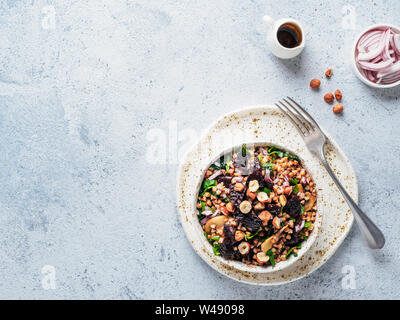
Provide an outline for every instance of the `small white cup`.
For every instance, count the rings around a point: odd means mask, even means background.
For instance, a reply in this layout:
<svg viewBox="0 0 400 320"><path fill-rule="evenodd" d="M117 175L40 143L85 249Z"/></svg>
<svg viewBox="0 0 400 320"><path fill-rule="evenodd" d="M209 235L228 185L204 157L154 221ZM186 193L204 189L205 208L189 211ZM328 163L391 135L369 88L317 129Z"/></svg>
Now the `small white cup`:
<svg viewBox="0 0 400 320"><path fill-rule="evenodd" d="M267 41L269 48L274 55L282 59L288 59L293 58L300 54L304 48L305 44L305 35L302 27L298 21L294 19L288 18L284 18L274 21L270 16L264 16L263 20L268 29L267 30ZM277 35L279 28L284 24L292 24L296 25L301 33L301 42L297 47L289 48L285 47L279 43Z"/></svg>

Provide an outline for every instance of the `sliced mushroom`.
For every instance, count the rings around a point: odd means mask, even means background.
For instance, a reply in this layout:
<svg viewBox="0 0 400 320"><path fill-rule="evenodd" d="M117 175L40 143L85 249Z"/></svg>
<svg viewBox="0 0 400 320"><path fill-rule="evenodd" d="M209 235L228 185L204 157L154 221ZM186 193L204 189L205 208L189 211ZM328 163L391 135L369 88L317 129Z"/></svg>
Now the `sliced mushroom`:
<svg viewBox="0 0 400 320"><path fill-rule="evenodd" d="M287 201L286 197L284 195L280 195L279 199L280 203L282 206L283 207L286 205Z"/></svg>
<svg viewBox="0 0 400 320"><path fill-rule="evenodd" d="M311 193L307 192L306 191L305 196L309 198L306 202L304 208L305 212L306 212L312 209L314 205L316 200L314 196Z"/></svg>
<svg viewBox="0 0 400 320"><path fill-rule="evenodd" d="M259 182L257 180L253 180L249 182L249 187L248 187L250 192L256 192L259 188Z"/></svg>
<svg viewBox="0 0 400 320"><path fill-rule="evenodd" d="M266 253L267 251L271 249L275 239L275 236L272 236L268 238L261 244L261 248L262 252Z"/></svg>
<svg viewBox="0 0 400 320"><path fill-rule="evenodd" d="M260 263L265 263L269 261L269 256L268 256L263 252L258 252L256 256L256 260Z"/></svg>
<svg viewBox="0 0 400 320"><path fill-rule="evenodd" d="M243 255L245 255L249 253L250 249L250 244L247 242L241 242L238 247L239 252Z"/></svg>
<svg viewBox="0 0 400 320"><path fill-rule="evenodd" d="M243 232L238 230L235 232L235 240L238 241L239 241L243 240L245 236Z"/></svg>
<svg viewBox="0 0 400 320"><path fill-rule="evenodd" d="M246 214L250 212L252 208L252 206L250 202L246 200L241 202L239 208L242 213Z"/></svg>
<svg viewBox="0 0 400 320"><path fill-rule="evenodd" d="M265 210L261 212L258 216L263 222L263 225L267 225L269 221L270 219L271 221L272 215L269 211Z"/></svg>
<svg viewBox="0 0 400 320"><path fill-rule="evenodd" d="M221 215L219 216L217 216L207 221L207 222L204 229L207 233L209 233L211 228L211 225L215 225L216 227L217 228L224 225L224 224L227 219L225 216Z"/></svg>

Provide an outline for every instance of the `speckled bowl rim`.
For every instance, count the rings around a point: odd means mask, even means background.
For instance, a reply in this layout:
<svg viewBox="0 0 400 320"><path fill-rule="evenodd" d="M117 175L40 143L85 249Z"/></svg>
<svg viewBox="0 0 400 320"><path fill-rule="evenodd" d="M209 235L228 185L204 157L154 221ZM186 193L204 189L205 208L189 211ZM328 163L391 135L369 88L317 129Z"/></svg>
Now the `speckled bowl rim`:
<svg viewBox="0 0 400 320"><path fill-rule="evenodd" d="M215 270L223 274L232 279L245 283L264 286L285 284L302 278L312 273L325 263L334 253L343 241L349 232L354 220L354 218L351 214L347 216L348 219L347 226L340 235L333 240L333 244L330 246L330 250L327 249L315 265L310 271L303 272L289 279L283 279L275 282L263 281L257 281L256 277L252 274L252 278L256 279L255 281L249 281L245 278L241 278L238 274L245 275L246 271L237 270L236 272L230 273L228 269L220 270L215 262L210 260L206 255L201 252L191 243L192 246L196 253L208 264ZM220 122L229 117L246 112L249 115L260 111L264 112L272 112L279 113L279 110L274 106L267 105L263 106L254 106L238 109L222 116L216 120L210 125L208 127L200 137L196 145L205 138L207 137L209 132ZM354 188L351 192L354 200L357 202L358 198L358 183L353 169L348 159L336 143L329 135L325 133L329 142L339 154L350 173ZM180 201L179 199L180 185L182 178L184 165L187 160L187 156L195 149L195 146L187 151L183 158L184 160L180 165L178 170L176 190L177 194L177 204L180 220L186 235L189 240L192 239L185 226L186 222L179 205ZM289 152L290 148L285 147ZM347 214L351 211L347 210Z"/></svg>

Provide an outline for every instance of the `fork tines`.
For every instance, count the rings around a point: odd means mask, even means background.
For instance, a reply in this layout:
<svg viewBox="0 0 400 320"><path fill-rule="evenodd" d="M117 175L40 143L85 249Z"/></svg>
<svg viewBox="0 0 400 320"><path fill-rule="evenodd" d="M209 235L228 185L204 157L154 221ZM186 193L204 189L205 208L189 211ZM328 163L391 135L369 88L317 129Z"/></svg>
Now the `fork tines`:
<svg viewBox="0 0 400 320"><path fill-rule="evenodd" d="M284 100L274 104L290 119L291 123L292 122L302 135L307 135L312 132L317 130L321 131L318 125L315 121L304 108L299 105L296 101L289 97L281 99Z"/></svg>

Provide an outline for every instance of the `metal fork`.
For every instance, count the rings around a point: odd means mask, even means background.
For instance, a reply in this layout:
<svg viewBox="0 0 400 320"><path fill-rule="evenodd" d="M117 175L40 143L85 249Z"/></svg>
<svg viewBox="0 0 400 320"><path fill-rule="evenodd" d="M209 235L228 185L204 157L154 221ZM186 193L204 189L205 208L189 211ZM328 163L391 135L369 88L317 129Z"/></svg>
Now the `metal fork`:
<svg viewBox="0 0 400 320"><path fill-rule="evenodd" d="M385 237L379 229L358 206L349 195L336 177L327 161L324 153L325 149L325 143L327 139L325 135L313 118L296 102L292 98L288 97L275 104L290 120L295 126L304 140L308 149L315 154L322 163L332 178L338 188L347 202L359 226L363 236L369 247L373 249L381 249L385 243Z"/></svg>

